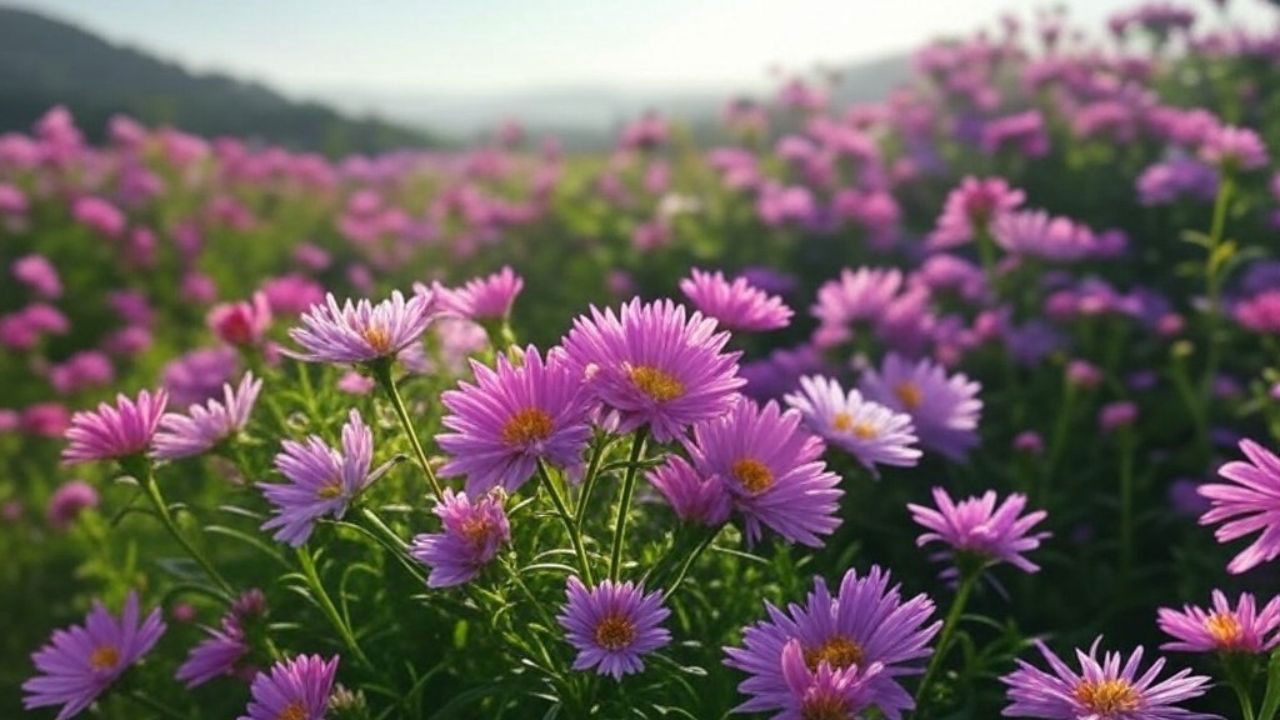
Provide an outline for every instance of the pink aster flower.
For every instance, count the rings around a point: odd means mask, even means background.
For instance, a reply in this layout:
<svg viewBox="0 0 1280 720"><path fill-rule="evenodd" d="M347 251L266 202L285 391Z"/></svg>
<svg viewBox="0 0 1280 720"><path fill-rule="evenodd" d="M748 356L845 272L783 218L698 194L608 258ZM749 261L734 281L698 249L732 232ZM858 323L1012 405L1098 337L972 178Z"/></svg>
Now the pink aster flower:
<svg viewBox="0 0 1280 720"><path fill-rule="evenodd" d="M619 584L606 579L590 590L577 577L571 576L567 584L567 601L557 619L566 632L567 641L579 651L572 668L580 671L594 668L599 675L610 675L619 681L623 675L641 672L645 666L642 657L669 643L672 635L660 625L670 615L670 611L662 606L662 594L659 589L645 595L643 589L629 582Z"/></svg>
<svg viewBox="0 0 1280 720"><path fill-rule="evenodd" d="M1098 659L1099 637L1086 653L1077 650L1076 655L1081 667L1078 674L1041 642L1036 643L1054 674L1049 674L1020 659L1019 668L1000 679L1007 685L1010 704L1003 711L1003 716L1069 720L1092 718L1098 720L1219 720L1216 716L1193 712L1176 706L1185 701L1203 695L1212 680L1206 676L1193 676L1190 669L1184 669L1160 682L1155 681L1166 664L1163 658L1157 659L1148 670L1139 675L1144 650L1139 646L1126 660L1120 653L1108 652Z"/></svg>
<svg viewBox="0 0 1280 720"><path fill-rule="evenodd" d="M908 503L914 521L929 531L916 538L918 546L940 541L952 550L943 557L958 555L976 557L988 564L1007 562L1028 573L1037 572L1040 568L1022 555L1039 547L1041 541L1051 535L1047 532L1031 533L1032 529L1048 515L1043 510L1022 514L1027 502L1025 494L1013 493L997 506L997 494L993 491L955 503L944 489L935 486L932 492L937 509Z"/></svg>
<svg viewBox="0 0 1280 720"><path fill-rule="evenodd" d="M921 445L954 460L962 460L979 441L977 430L984 402L977 397L982 385L960 373L948 377L945 368L926 359L913 363L893 353L885 358L879 371L868 368L860 383L861 392L869 399L911 416Z"/></svg>
<svg viewBox="0 0 1280 720"><path fill-rule="evenodd" d="M801 392L786 395L786 402L801 413L808 427L823 438L850 453L868 470L876 474L876 464L910 467L917 464L922 454L915 446L917 441L910 416L864 399L858 390L852 389L845 393L837 380L820 376L811 376L800 379Z"/></svg>
<svg viewBox="0 0 1280 720"><path fill-rule="evenodd" d="M83 626L74 626L54 632L48 644L31 656L40 674L23 683L25 709L55 705L63 705L56 718L62 720L75 716L86 708L129 668L150 651L166 629L158 608L140 621L137 593L131 592L127 595L121 614L115 617L100 603L95 603Z"/></svg>
<svg viewBox="0 0 1280 720"><path fill-rule="evenodd" d="M837 487L841 478L828 470L821 459L825 446L822 440L801 428L802 417L797 410L782 412L776 402L771 401L762 408L753 401L743 398L724 415L694 426L694 441L688 447L695 468L703 475L720 481L731 495L733 509L743 517L747 542L756 542L761 536L763 527L768 527L790 541L816 547L824 544L820 536L829 534L839 526L838 499L844 492Z"/></svg>
<svg viewBox="0 0 1280 720"><path fill-rule="evenodd" d="M964 178L959 186L950 192L936 227L928 238L928 247L932 249L952 248L972 242L980 231L985 231L992 222L1011 212L1021 205L1025 198L1023 191L1011 188L1005 180L997 177L980 179L970 176Z"/></svg>
<svg viewBox="0 0 1280 720"><path fill-rule="evenodd" d="M704 477L682 457L673 454L666 463L648 473L648 480L663 496L681 520L688 523L710 527L718 527L726 521L731 509L730 496L723 483L715 478Z"/></svg>
<svg viewBox="0 0 1280 720"><path fill-rule="evenodd" d="M502 354L493 369L473 360L474 384L464 382L441 396L441 403L450 411L441 422L449 431L436 436L438 445L453 456L439 471L443 476L466 475L468 493L482 493L497 485L512 493L536 472L539 460L573 471L582 464L582 453L591 437L586 401L577 373L558 348L549 352L545 363L535 346L526 348L522 364L515 366Z"/></svg>
<svg viewBox="0 0 1280 720"><path fill-rule="evenodd" d="M581 378L605 414L606 423L620 433L627 433L646 425L657 440L666 443L678 437L693 423L721 416L738 400L737 390L746 383L737 375L739 352L723 353L730 333L717 331L717 322L696 312L688 316L684 307L667 300L644 304L637 298L622 307L620 313L591 307L591 317L579 316L563 344L576 378Z"/></svg>
<svg viewBox="0 0 1280 720"><path fill-rule="evenodd" d="M1163 650L1199 653L1218 652L1238 652L1256 654L1271 651L1280 641L1280 597L1274 598L1259 612L1253 595L1244 592L1240 595L1235 610L1231 607L1226 595L1219 590L1212 592L1213 607L1212 611L1186 604L1181 612L1168 607L1158 609L1158 620L1161 630L1176 640L1161 646Z"/></svg>
<svg viewBox="0 0 1280 720"><path fill-rule="evenodd" d="M125 215L115 206L104 199L92 196L84 196L75 201L72 208L72 214L77 222L103 235L114 238L124 232L127 222Z"/></svg>
<svg viewBox="0 0 1280 720"><path fill-rule="evenodd" d="M1266 166L1269 161L1266 147L1257 133L1249 129L1230 126L1220 126L1209 131L1200 148L1200 158L1215 166L1241 170L1254 170Z"/></svg>
<svg viewBox="0 0 1280 720"><path fill-rule="evenodd" d="M155 437L153 454L158 458L171 460L196 455L207 452L245 428L262 386L262 379L255 379L252 372L246 372L235 389L228 383L223 386L223 401L211 399L204 405L192 404L187 414L167 413L161 418L159 431Z"/></svg>
<svg viewBox="0 0 1280 720"><path fill-rule="evenodd" d="M271 309L266 294L260 291L253 294L252 301L218 304L211 308L207 316L207 324L219 340L231 345L250 346L258 344L272 323Z"/></svg>
<svg viewBox="0 0 1280 720"><path fill-rule="evenodd" d="M301 316L302 326L289 330L290 337L304 348L302 352L284 350L285 355L308 362L362 363L392 356L419 339L436 314L434 294L429 292L415 294L408 301L396 290L389 299L375 305L365 298L354 304L348 299L341 308L332 294L326 295L326 304L313 306Z"/></svg>
<svg viewBox="0 0 1280 720"><path fill-rule="evenodd" d="M221 628L205 628L207 637L189 651L187 658L176 672L175 678L189 688L197 687L217 677L234 673L237 666L251 650L240 620L233 614L229 614L222 619Z"/></svg>
<svg viewBox="0 0 1280 720"><path fill-rule="evenodd" d="M1208 483L1200 486L1197 492L1211 501L1211 509L1200 517L1200 525L1223 523L1214 534L1220 543L1229 542L1261 529L1261 534L1254 542L1231 561L1227 569L1234 574L1243 573L1280 555L1280 458L1254 441L1245 439L1239 445L1249 461L1233 461L1222 466L1217 473L1232 483Z"/></svg>
<svg viewBox="0 0 1280 720"><path fill-rule="evenodd" d="M739 277L730 283L722 272L708 273L696 268L691 270L691 276L680 281L680 288L696 309L708 317L715 318L722 327L735 331L763 331L779 329L788 326L794 313L779 297L769 295L750 284L746 278Z"/></svg>
<svg viewBox="0 0 1280 720"><path fill-rule="evenodd" d="M811 309L811 314L819 320L820 326L818 336L821 340L820 345L826 347L837 345L847 340L850 334L849 326L857 322L864 321L877 322L897 296L903 285L903 275L898 269L861 267L856 271L844 268L839 279L829 281L819 288L816 303Z"/></svg>
<svg viewBox="0 0 1280 720"><path fill-rule="evenodd" d="M491 492L472 502L465 493L457 493L447 487L433 511L442 519L443 533L419 534L414 538L409 551L414 558L432 569L427 584L432 587L448 587L469 582L495 557L502 546L510 541L510 528L503 506L505 495L502 491Z"/></svg>
<svg viewBox="0 0 1280 720"><path fill-rule="evenodd" d="M115 407L102 402L96 411L81 411L74 414L65 435L68 444L61 455L65 464L75 464L97 460L115 459L145 452L150 446L167 403L167 393L163 390L152 393L142 390L135 401L122 394L117 395Z"/></svg>
<svg viewBox="0 0 1280 720"><path fill-rule="evenodd" d="M97 507L99 503L99 496L96 490L89 484L82 481L72 481L64 484L55 491L50 499L47 510L47 518L51 526L58 530L67 530L84 509Z"/></svg>
<svg viewBox="0 0 1280 720"><path fill-rule="evenodd" d="M829 660L820 660L811 668L800 640L791 639L782 652L782 673L792 694L789 702L773 720L812 720L816 719L851 720L860 716L861 712L871 706L874 700L874 680L883 670L883 664L875 663L865 667L854 665L844 668L834 668Z"/></svg>
<svg viewBox="0 0 1280 720"><path fill-rule="evenodd" d="M276 506L276 515L262 525L263 530L278 528L274 538L298 548L309 538L316 520L326 515L341 518L350 502L377 477L370 474L372 455L372 434L357 410L352 409L342 430L342 452L329 448L320 437L312 435L303 443L284 441L283 451L275 457L275 466L290 482L283 484L258 483L269 502Z"/></svg>
<svg viewBox="0 0 1280 720"><path fill-rule="evenodd" d="M1058 262L1068 262L1082 260L1098 253L1099 249L1098 239L1093 230L1082 224L1065 217L1051 216L1043 210L1030 210L1006 214L993 224L993 234L996 242L1011 254Z"/></svg>
<svg viewBox="0 0 1280 720"><path fill-rule="evenodd" d="M268 672L259 673L252 683L251 690L252 698L240 720L323 720L326 716L340 657L336 656L326 661L319 655L302 655L275 664Z"/></svg>
<svg viewBox="0 0 1280 720"><path fill-rule="evenodd" d="M1254 332L1268 334L1280 334L1280 290L1269 290L1260 293L1251 298L1242 301L1235 306L1233 313L1235 319L1241 326Z"/></svg>
<svg viewBox="0 0 1280 720"><path fill-rule="evenodd" d="M14 261L11 267L13 277L32 290L42 298L51 300L59 297L62 292L62 286L56 269L50 261L42 255L31 254Z"/></svg>
<svg viewBox="0 0 1280 720"><path fill-rule="evenodd" d="M488 276L472 279L459 288L452 289L446 288L437 283L434 288L443 309L473 320L500 320L508 316L514 303L524 286L524 280L508 266L504 266L499 272Z"/></svg>

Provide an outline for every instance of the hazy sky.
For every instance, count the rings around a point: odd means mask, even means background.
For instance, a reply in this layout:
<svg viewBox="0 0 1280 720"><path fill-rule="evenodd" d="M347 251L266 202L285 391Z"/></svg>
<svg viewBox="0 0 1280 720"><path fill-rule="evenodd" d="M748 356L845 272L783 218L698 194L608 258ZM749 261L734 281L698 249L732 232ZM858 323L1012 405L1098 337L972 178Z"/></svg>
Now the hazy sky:
<svg viewBox="0 0 1280 720"><path fill-rule="evenodd" d="M329 0L19 0L14 2L77 22L110 38L146 48L198 70L219 69L266 82L290 93L313 95L351 87L372 90L438 90L479 94L580 85L653 86L708 86L754 82L775 62L789 68L808 68L818 61L842 62L910 48L941 33L973 29L1011 8L1027 14L1044 3L1027 0L421 0L364 0L358 3ZM1094 24L1133 0L1070 0L1073 15Z"/></svg>

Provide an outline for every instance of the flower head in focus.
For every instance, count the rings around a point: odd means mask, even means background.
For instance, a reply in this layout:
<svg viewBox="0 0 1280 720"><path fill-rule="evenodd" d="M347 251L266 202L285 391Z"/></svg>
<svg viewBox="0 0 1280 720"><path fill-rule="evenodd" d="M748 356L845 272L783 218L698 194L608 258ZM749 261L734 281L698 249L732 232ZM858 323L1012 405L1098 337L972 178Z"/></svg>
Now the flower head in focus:
<svg viewBox="0 0 1280 720"><path fill-rule="evenodd" d="M671 612L662 605L662 593L659 589L647 594L631 582L620 584L606 579L590 590L576 577L570 576L567 586L567 601L557 619L566 632L568 642L579 651L572 668L576 670L595 669L598 674L611 676L620 681L623 675L639 672L645 667L642 657L669 643L672 635L661 625Z"/></svg>

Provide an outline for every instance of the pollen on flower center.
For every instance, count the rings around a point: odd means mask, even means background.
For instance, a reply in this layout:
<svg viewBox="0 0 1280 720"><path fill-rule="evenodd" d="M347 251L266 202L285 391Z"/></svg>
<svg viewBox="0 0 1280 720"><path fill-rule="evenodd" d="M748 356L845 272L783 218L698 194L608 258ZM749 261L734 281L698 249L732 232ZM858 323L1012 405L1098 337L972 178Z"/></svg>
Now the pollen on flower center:
<svg viewBox="0 0 1280 720"><path fill-rule="evenodd" d="M554 427L553 418L546 412L537 408L527 408L517 412L510 417L502 428L501 435L503 441L509 445L525 445L543 440L552 434Z"/></svg>
<svg viewBox="0 0 1280 720"><path fill-rule="evenodd" d="M304 720L307 716L306 708L301 702L295 701L289 704L276 716L276 720Z"/></svg>
<svg viewBox="0 0 1280 720"><path fill-rule="evenodd" d="M851 430L853 423L852 417L848 413L840 412L835 414L832 421L833 428L838 431L845 432Z"/></svg>
<svg viewBox="0 0 1280 720"><path fill-rule="evenodd" d="M494 524L488 517L478 516L465 519L457 532L466 540L467 544L474 548L483 547L494 530Z"/></svg>
<svg viewBox="0 0 1280 720"><path fill-rule="evenodd" d="M811 671L816 671L821 663L825 662L833 669L844 669L854 665L862 665L865 659L863 650L856 642L846 636L837 634L828 639L817 647L804 652L805 663Z"/></svg>
<svg viewBox="0 0 1280 720"><path fill-rule="evenodd" d="M615 651L620 650L630 645L636 637L636 625L628 619L618 614L610 614L603 618L598 624L595 631L595 640L598 645L608 650Z"/></svg>
<svg viewBox="0 0 1280 720"><path fill-rule="evenodd" d="M771 471L763 462L750 458L745 458L732 463L732 474L746 490L752 493L759 493L769 489L774 484L775 479Z"/></svg>
<svg viewBox="0 0 1280 720"><path fill-rule="evenodd" d="M316 493L319 498L326 499L332 499L340 496L342 492L342 488L340 484L336 482L327 484L318 489Z"/></svg>
<svg viewBox="0 0 1280 720"><path fill-rule="evenodd" d="M1101 682L1083 681L1074 689L1074 698L1092 713L1107 714L1132 711L1141 708L1141 697L1137 690L1127 681L1120 679L1109 679Z"/></svg>
<svg viewBox="0 0 1280 720"><path fill-rule="evenodd" d="M627 373L632 383L641 391L657 402L668 402L682 397L686 391L684 384L671 374L660 369L650 366L635 366L627 369Z"/></svg>
<svg viewBox="0 0 1280 720"><path fill-rule="evenodd" d="M391 347L391 337L388 331L378 326L371 326L362 331L362 336L374 351L381 353L385 353L390 351Z"/></svg>
<svg viewBox="0 0 1280 720"><path fill-rule="evenodd" d="M117 665L120 659L119 651L115 647L108 645L103 645L95 648L91 653L89 659L89 664L91 669L97 671L105 670L113 668Z"/></svg>
<svg viewBox="0 0 1280 720"><path fill-rule="evenodd" d="M1243 629L1240 623L1233 615L1225 613L1212 613L1205 622L1205 628L1220 646L1229 648L1238 645L1242 639Z"/></svg>
<svg viewBox="0 0 1280 720"><path fill-rule="evenodd" d="M848 720L851 716L843 698L834 694L823 694L813 697L806 698L803 702L800 715L802 720Z"/></svg>
<svg viewBox="0 0 1280 720"><path fill-rule="evenodd" d="M879 434L878 428L874 424L864 421L853 426L851 430L853 435L860 439L865 440L875 439Z"/></svg>
<svg viewBox="0 0 1280 720"><path fill-rule="evenodd" d="M903 406L909 411L918 409L923 401L923 394L918 385L910 381L904 381L897 384L894 388L894 393Z"/></svg>

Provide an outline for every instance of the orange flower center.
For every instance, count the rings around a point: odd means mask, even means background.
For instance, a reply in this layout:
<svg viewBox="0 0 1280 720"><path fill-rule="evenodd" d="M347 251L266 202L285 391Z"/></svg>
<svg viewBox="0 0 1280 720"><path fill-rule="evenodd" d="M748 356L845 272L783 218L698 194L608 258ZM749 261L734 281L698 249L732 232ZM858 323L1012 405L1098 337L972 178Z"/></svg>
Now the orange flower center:
<svg viewBox="0 0 1280 720"><path fill-rule="evenodd" d="M543 410L535 408L527 408L514 413L503 427L501 434L503 441L509 445L525 445L543 440L550 436L553 430L553 418Z"/></svg>
<svg viewBox="0 0 1280 720"><path fill-rule="evenodd" d="M289 704L277 715L276 720L306 720L307 714L305 706L300 701L294 701Z"/></svg>
<svg viewBox="0 0 1280 720"><path fill-rule="evenodd" d="M862 648L853 640L843 635L834 635L819 646L805 651L804 656L805 662L811 671L816 671L821 663L825 662L833 669L840 670L855 665L862 665L865 658Z"/></svg>
<svg viewBox="0 0 1280 720"><path fill-rule="evenodd" d="M610 614L603 618L596 627L595 634L595 640L598 645L610 651L615 651L625 648L633 642L636 636L636 627L630 620L618 614Z"/></svg>
<svg viewBox="0 0 1280 720"><path fill-rule="evenodd" d="M1128 682L1121 679L1110 679L1100 682L1083 681L1074 690L1074 698L1091 712L1105 715L1136 710L1141 707L1141 694Z"/></svg>
<svg viewBox="0 0 1280 720"><path fill-rule="evenodd" d="M335 498L341 495L342 491L341 485L337 481L329 484L325 485L318 489L316 493L318 497L326 500Z"/></svg>
<svg viewBox="0 0 1280 720"><path fill-rule="evenodd" d="M470 547L477 549L483 547L494 529L494 525L487 516L477 516L469 518L462 523L459 532Z"/></svg>
<svg viewBox="0 0 1280 720"><path fill-rule="evenodd" d="M118 663L120 659L119 651L114 646L104 645L95 648L91 653L89 659L90 668L95 671L107 670L115 667Z"/></svg>
<svg viewBox="0 0 1280 720"><path fill-rule="evenodd" d="M840 412L833 417L832 424L837 431L844 432L850 431L853 425L853 421L851 416L848 413Z"/></svg>
<svg viewBox="0 0 1280 720"><path fill-rule="evenodd" d="M910 381L904 381L894 386L894 393L898 399L906 409L910 411L919 408L923 401L923 393L919 386Z"/></svg>
<svg viewBox="0 0 1280 720"><path fill-rule="evenodd" d="M668 402L682 397L686 391L685 386L673 375L655 367L647 366L635 366L627 368L627 373L632 383L640 390L654 400L661 403Z"/></svg>
<svg viewBox="0 0 1280 720"><path fill-rule="evenodd" d="M747 491L756 494L766 491L774 484L775 479L771 471L763 462L750 458L745 458L732 463L732 474Z"/></svg>
<svg viewBox="0 0 1280 720"><path fill-rule="evenodd" d="M852 429L852 434L858 438L864 440L868 440L875 439L879 434L878 428L870 422L863 421L854 425Z"/></svg>
<svg viewBox="0 0 1280 720"><path fill-rule="evenodd" d="M850 720L851 716L842 697L835 694L826 694L805 699L801 708L801 720Z"/></svg>
<svg viewBox="0 0 1280 720"><path fill-rule="evenodd" d="M363 331L362 336L374 351L381 353L386 353L390 351L391 347L391 337L389 331L377 326L370 326Z"/></svg>
<svg viewBox="0 0 1280 720"><path fill-rule="evenodd" d="M1220 646L1230 648L1239 645L1243 638L1243 629L1240 623L1233 615L1225 613L1214 613L1205 621L1205 628Z"/></svg>

